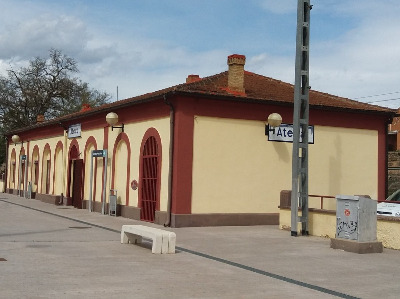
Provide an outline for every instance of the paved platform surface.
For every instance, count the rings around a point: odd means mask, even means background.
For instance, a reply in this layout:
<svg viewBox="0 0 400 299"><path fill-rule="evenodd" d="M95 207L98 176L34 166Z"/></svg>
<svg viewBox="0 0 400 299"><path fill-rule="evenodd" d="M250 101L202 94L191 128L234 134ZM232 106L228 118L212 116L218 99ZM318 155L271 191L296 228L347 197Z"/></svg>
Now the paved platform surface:
<svg viewBox="0 0 400 299"><path fill-rule="evenodd" d="M62 206L57 206L0 192L0 298L400 298L400 284L399 279L400 251L384 249L383 253L360 255L330 248L330 240L316 237L291 237L289 232L279 230L277 226L183 228L166 228L177 234L177 254L151 254L150 243L145 242L143 246L120 244L120 231L123 224L135 224L154 225L119 217L115 217Z"/></svg>

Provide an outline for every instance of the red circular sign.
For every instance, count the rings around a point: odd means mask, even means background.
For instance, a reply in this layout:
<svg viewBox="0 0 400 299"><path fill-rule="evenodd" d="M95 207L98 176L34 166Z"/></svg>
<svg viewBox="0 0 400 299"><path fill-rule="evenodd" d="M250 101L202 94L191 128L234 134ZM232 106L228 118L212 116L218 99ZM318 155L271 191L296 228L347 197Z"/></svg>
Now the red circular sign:
<svg viewBox="0 0 400 299"><path fill-rule="evenodd" d="M131 187L133 190L137 190L138 186L138 182L135 180L134 179L131 183Z"/></svg>
<svg viewBox="0 0 400 299"><path fill-rule="evenodd" d="M346 217L347 216L350 216L350 210L349 209L345 209L344 213Z"/></svg>

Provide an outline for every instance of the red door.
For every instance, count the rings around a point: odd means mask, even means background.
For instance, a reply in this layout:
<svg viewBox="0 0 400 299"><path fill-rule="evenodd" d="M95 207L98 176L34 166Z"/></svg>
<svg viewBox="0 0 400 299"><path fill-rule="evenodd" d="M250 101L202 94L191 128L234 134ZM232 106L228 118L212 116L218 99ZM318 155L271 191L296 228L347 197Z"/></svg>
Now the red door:
<svg viewBox="0 0 400 299"><path fill-rule="evenodd" d="M143 149L142 156L142 160L141 189L141 220L145 221L154 222L155 215L155 211L157 206L158 190L157 186L158 186L159 175L158 170L158 159L159 155L158 150L158 145L156 139L153 137L149 137L146 142Z"/></svg>
<svg viewBox="0 0 400 299"><path fill-rule="evenodd" d="M83 160L81 159L77 159L79 160L74 160L72 161L73 165L73 176L72 181L73 179L72 194L72 202L73 206L77 208L82 209L82 197L83 177Z"/></svg>

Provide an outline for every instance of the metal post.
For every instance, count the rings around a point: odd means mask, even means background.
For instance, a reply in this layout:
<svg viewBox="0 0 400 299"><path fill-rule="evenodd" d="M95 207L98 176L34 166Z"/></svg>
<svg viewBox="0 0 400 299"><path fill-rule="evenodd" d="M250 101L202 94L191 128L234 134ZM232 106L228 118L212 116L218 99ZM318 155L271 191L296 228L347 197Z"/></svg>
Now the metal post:
<svg viewBox="0 0 400 299"><path fill-rule="evenodd" d="M18 192L18 196L21 196L21 187L22 171L22 156L21 154L19 158L19 162L18 175L19 173L18 180L18 186L17 188Z"/></svg>
<svg viewBox="0 0 400 299"><path fill-rule="evenodd" d="M27 153L25 160L25 166L24 183L24 198L27 198L27 184L28 180L27 176L28 172L29 159L29 155Z"/></svg>
<svg viewBox="0 0 400 299"><path fill-rule="evenodd" d="M90 178L89 185L90 183L89 194L89 208L88 206L89 212L92 212L92 198L93 180L93 159L94 159L93 155L93 151L92 149L91 156L90 174Z"/></svg>
<svg viewBox="0 0 400 299"><path fill-rule="evenodd" d="M293 142L292 171L291 217L291 236L297 236L297 226L298 222L302 223L301 231L303 235L308 235L308 136L309 114L309 41L310 13L311 7L310 0L298 0L297 21L296 48L295 82L294 95L294 102L293 125L294 129ZM301 217L298 216L298 209L299 205L301 209Z"/></svg>
<svg viewBox="0 0 400 299"><path fill-rule="evenodd" d="M106 189L107 171L108 153L108 152L105 148L103 151L103 189L102 208L102 214L105 215L106 213Z"/></svg>

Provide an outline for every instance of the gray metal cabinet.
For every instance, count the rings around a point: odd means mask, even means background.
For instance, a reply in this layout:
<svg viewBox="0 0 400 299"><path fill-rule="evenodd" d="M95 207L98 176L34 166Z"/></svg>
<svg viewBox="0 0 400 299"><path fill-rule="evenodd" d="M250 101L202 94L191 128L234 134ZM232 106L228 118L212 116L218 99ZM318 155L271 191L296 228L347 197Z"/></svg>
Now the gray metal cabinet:
<svg viewBox="0 0 400 299"><path fill-rule="evenodd" d="M336 219L337 217L336 228L336 237L344 239L355 240L359 242L365 242L376 241L377 227L377 202L372 199L360 196L355 196L340 195L336 196L337 202Z"/></svg>

